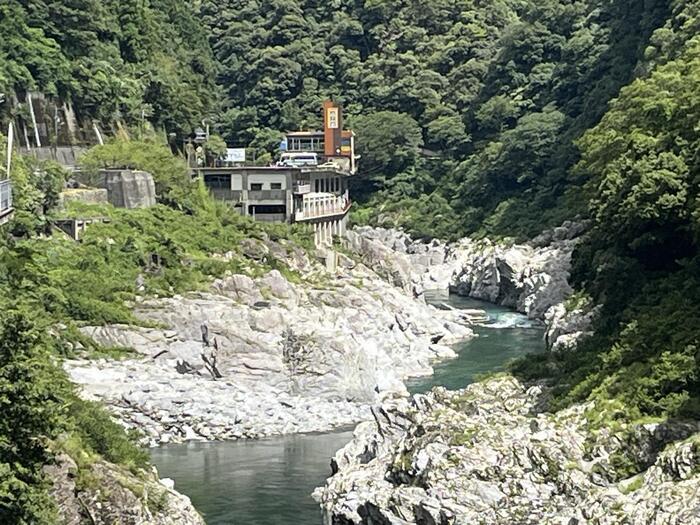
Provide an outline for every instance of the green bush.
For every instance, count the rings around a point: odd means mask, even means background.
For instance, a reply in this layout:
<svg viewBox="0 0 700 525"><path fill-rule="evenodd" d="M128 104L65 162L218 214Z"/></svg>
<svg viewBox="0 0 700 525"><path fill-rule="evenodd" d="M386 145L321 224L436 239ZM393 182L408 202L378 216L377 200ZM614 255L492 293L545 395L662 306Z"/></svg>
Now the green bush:
<svg viewBox="0 0 700 525"><path fill-rule="evenodd" d="M4 307L0 309L0 415L0 511L0 523L17 524L55 524L55 506L47 492L48 486L41 468L52 458L47 446L67 427L65 404L72 394L69 384L62 370L55 364L51 354L51 344L44 331L45 327L32 322L29 314Z"/></svg>
<svg viewBox="0 0 700 525"><path fill-rule="evenodd" d="M127 434L122 427L111 418L100 404L75 398L69 407L68 412L71 422L72 430L80 439L84 446L111 462L125 466L135 472L139 469L147 468L149 459L148 452L134 443L135 436Z"/></svg>

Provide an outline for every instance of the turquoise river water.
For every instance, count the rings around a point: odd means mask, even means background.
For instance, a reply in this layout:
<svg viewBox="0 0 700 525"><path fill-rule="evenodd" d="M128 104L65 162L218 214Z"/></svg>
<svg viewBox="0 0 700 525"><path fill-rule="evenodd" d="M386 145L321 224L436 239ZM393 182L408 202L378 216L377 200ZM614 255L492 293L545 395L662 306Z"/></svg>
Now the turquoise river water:
<svg viewBox="0 0 700 525"><path fill-rule="evenodd" d="M287 436L260 440L169 445L153 449L150 455L161 476L174 479L176 488L188 496L203 515L208 525L321 525L321 515L318 506L310 496L314 488L321 485L330 474L330 458L351 439L352 430L319 434ZM435 375L410 381L407 386L412 393L423 392L437 385L453 389L464 388L481 374L501 370L509 360L544 349L542 329L522 316L507 309L479 301L453 296L432 295L429 299L435 304L446 303L457 308L481 308L487 311L489 322L475 329L478 337L456 346L458 357L435 366Z"/></svg>

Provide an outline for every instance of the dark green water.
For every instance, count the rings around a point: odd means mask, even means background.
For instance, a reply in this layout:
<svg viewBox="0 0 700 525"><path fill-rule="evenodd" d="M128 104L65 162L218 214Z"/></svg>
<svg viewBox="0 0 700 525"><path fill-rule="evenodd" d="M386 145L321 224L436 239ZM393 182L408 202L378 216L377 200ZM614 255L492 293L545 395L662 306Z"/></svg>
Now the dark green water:
<svg viewBox="0 0 700 525"><path fill-rule="evenodd" d="M196 507L204 516L208 525L321 525L320 509L310 495L330 474L330 458L352 438L352 431L310 435L295 435L269 439L228 442L170 445L153 449L151 459L158 468L160 476L174 478L176 489L189 496Z"/></svg>
<svg viewBox="0 0 700 525"><path fill-rule="evenodd" d="M444 302L455 308L468 309L485 309L489 317L489 322L482 326L473 328L478 337L456 346L458 358L434 365L434 375L407 381L407 387L411 393L421 393L429 390L435 386L444 386L449 389L460 389L477 380L479 375L503 370L508 362L531 353L544 351L543 329L535 322L530 321L524 316L508 309L478 300L453 296L441 296L432 293L427 299L437 305Z"/></svg>
<svg viewBox="0 0 700 525"><path fill-rule="evenodd" d="M321 485L330 474L330 458L351 439L352 431L311 435L297 435L261 440L164 446L151 450L152 461L158 467L160 476L174 479L176 489L188 495L206 519L207 525L321 525L320 510L310 495L314 488ZM490 320L488 326L476 328L478 337L456 347L459 357L436 366L434 376L412 381L408 385L411 392L422 392L439 385L452 389L461 388L471 383L480 374L500 370L511 359L530 353L543 350L542 331L520 315L488 303L451 296L431 296L430 300L436 303L446 302L455 308L481 308L487 310Z"/></svg>

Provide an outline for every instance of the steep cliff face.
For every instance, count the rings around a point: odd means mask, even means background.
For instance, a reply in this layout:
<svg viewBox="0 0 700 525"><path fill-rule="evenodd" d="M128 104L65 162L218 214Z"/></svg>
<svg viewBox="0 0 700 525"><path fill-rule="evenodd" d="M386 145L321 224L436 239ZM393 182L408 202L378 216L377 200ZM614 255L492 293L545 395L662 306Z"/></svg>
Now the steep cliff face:
<svg viewBox="0 0 700 525"><path fill-rule="evenodd" d="M613 401L579 404L557 412L548 410L551 390L543 384L526 386L513 376L505 375L452 393L439 388L425 395L387 399L372 410L373 420L357 426L353 440L334 457L334 475L314 494L324 510L326 523L335 525L408 524L576 524L587 523L674 524L695 523L700 515L700 499L696 488L700 478L700 425L696 422L633 423L621 406ZM573 294L567 281L579 226L571 224L536 238L530 245L506 245L466 239L451 245L438 242L418 243L398 231L359 229L350 234L353 246L367 260L378 262L387 277L418 295L425 288L441 288L512 307L545 322L547 344L552 352L569 352L581 338L588 336L599 308Z"/></svg>
<svg viewBox="0 0 700 525"><path fill-rule="evenodd" d="M697 522L700 511L700 432L699 425L678 423L628 425L592 430L588 420L600 407L578 405L557 413L545 413L546 391L537 386L527 388L510 376L475 384L456 393L440 389L408 399L394 399L373 410L374 420L358 426L353 441L335 456L336 474L315 494L324 509L326 523L347 525L392 524L430 524L451 525L470 523L507 524L546 524L577 523L684 524Z"/></svg>
<svg viewBox="0 0 700 525"><path fill-rule="evenodd" d="M204 520L194 508L187 497L175 491L171 480L159 480L155 472L141 472L137 474L102 460L95 461L88 466L82 465L80 469L74 460L66 454L59 454L53 464L44 468L52 487L50 492L57 504L62 525L80 525L88 523L94 525L113 525L117 523L123 525L205 525Z"/></svg>

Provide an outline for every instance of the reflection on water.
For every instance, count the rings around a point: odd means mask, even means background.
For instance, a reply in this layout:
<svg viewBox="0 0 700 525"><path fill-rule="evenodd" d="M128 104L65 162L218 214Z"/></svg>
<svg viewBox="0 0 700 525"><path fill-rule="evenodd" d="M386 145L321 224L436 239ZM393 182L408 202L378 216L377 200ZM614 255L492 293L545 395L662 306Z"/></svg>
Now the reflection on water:
<svg viewBox="0 0 700 525"><path fill-rule="evenodd" d="M296 435L260 440L163 446L152 451L152 460L158 467L160 476L174 478L177 490L188 495L197 509L202 512L208 525L321 525L319 506L310 496L315 487L320 486L330 474L330 458L352 438L352 431L312 435Z"/></svg>
<svg viewBox="0 0 700 525"><path fill-rule="evenodd" d="M317 525L321 523L320 509L310 495L314 488L321 485L330 474L330 458L351 439L352 431L312 435L296 435L262 440L165 446L152 450L152 459L162 476L174 479L178 490L188 495L210 525ZM501 369L511 359L544 349L542 329L521 315L491 304L464 298L432 295L429 300L436 304L445 302L456 308L480 308L488 311L489 323L474 329L479 337L457 346L458 358L437 365L433 376L409 382L411 392L423 392L437 385L458 389L470 384L477 375Z"/></svg>

